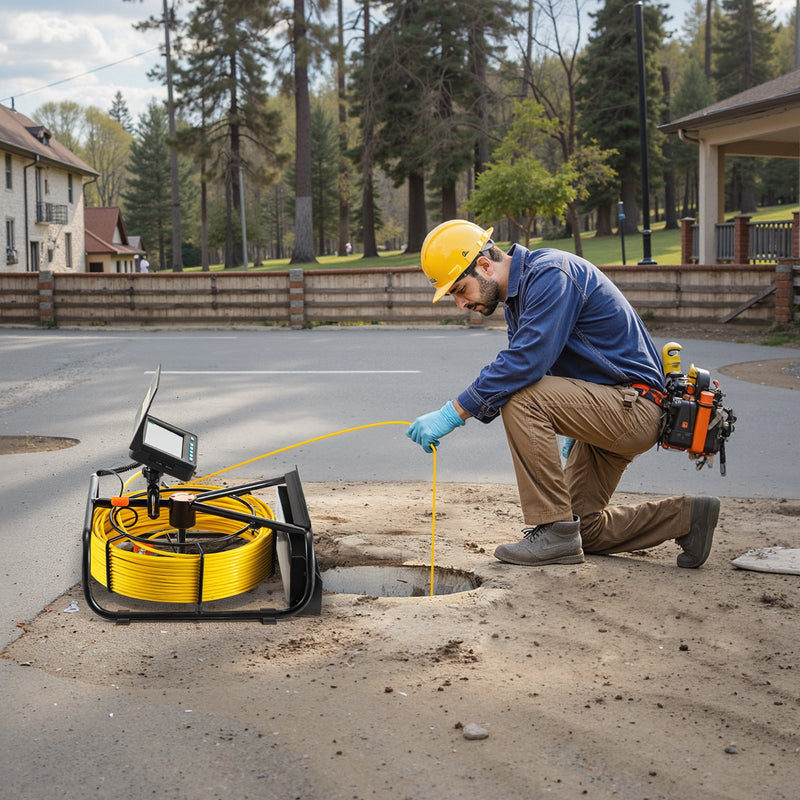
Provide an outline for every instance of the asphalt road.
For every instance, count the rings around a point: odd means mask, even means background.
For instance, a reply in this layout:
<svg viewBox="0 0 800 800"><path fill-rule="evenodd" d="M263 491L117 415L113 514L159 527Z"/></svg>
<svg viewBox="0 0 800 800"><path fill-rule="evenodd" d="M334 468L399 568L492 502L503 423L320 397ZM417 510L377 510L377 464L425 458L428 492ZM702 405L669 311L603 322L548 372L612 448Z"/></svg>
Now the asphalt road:
<svg viewBox="0 0 800 800"><path fill-rule="evenodd" d="M506 342L504 330L360 328L346 327L297 331L267 329L250 331L70 331L0 330L0 435L38 435L76 438L80 444L63 450L0 456L0 502L4 556L2 589L2 642L7 643L19 633L15 622L30 619L80 578L80 536L90 475L98 469L125 465L138 407L159 363L162 368L161 384L151 410L158 417L199 435L199 476L293 445L354 427L390 421L408 422L455 396ZM641 456L629 469L619 489L638 492L718 494L723 496L799 498L800 405L794 392L723 377L722 384L739 420L728 451L728 477L721 477L716 466L698 472L684 454L654 450ZM281 474L297 466L302 481L425 481L431 478L431 457L405 437L405 423L359 430L290 449L226 473L229 481ZM514 483L501 421L486 426L473 420L443 440L438 456L438 481ZM682 339L684 368L690 361L712 372L730 363L797 356L797 350Z"/></svg>

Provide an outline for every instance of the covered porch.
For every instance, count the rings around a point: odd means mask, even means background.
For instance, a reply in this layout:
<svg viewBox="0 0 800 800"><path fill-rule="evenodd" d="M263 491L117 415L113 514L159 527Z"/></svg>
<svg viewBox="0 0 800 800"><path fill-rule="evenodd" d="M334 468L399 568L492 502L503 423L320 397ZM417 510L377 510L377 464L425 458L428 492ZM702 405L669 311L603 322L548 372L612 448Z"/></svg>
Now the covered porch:
<svg viewBox="0 0 800 800"><path fill-rule="evenodd" d="M683 242L687 246L683 261L709 265L724 261L747 263L751 260L763 260L756 255L765 249L758 244L760 232L743 216L740 223L725 223L724 202L725 158L729 156L776 157L790 159L786 167L800 173L800 70L796 70L662 126L663 133L678 135L684 141L697 145L699 150L699 219L696 228L687 220L684 224ZM797 211L787 206L787 221L782 226L772 223L775 259L798 258ZM787 243L792 252L786 253Z"/></svg>

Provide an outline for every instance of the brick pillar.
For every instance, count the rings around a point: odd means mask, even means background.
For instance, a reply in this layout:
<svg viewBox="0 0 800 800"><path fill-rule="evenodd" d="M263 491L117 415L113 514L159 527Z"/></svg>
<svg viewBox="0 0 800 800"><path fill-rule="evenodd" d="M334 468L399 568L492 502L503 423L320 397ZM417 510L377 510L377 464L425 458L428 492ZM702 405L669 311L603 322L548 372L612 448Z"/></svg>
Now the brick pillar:
<svg viewBox="0 0 800 800"><path fill-rule="evenodd" d="M696 221L695 218L686 217L681 219L681 264L686 265L692 263L692 258L695 232L693 227Z"/></svg>
<svg viewBox="0 0 800 800"><path fill-rule="evenodd" d="M305 325L304 300L304 270L295 268L289 270L289 307L290 327L293 329L302 329Z"/></svg>
<svg viewBox="0 0 800 800"><path fill-rule="evenodd" d="M53 293L54 285L54 279L52 271L39 271L38 276L39 314L39 319L41 327L55 327L54 301Z"/></svg>
<svg viewBox="0 0 800 800"><path fill-rule="evenodd" d="M793 284L794 266L791 259L779 259L775 274L776 293L775 306L775 324L787 324L793 321L793 297L794 289Z"/></svg>
<svg viewBox="0 0 800 800"><path fill-rule="evenodd" d="M749 260L749 228L750 216L737 216L734 220L734 251L733 262L736 264L747 264Z"/></svg>

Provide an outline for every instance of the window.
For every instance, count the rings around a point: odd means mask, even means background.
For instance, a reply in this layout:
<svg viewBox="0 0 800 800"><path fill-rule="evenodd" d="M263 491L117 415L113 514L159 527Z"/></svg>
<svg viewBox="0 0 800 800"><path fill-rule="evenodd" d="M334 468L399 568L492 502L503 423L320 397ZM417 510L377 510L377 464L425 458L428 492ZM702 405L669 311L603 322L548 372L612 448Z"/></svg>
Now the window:
<svg viewBox="0 0 800 800"><path fill-rule="evenodd" d="M16 249L15 238L14 219L6 219L5 234L6 232L6 258L5 263L8 265L17 264L19 259L18 253Z"/></svg>
<svg viewBox="0 0 800 800"><path fill-rule="evenodd" d="M40 256L39 243L33 240L30 244L30 258L29 271L38 271L40 267Z"/></svg>
<svg viewBox="0 0 800 800"><path fill-rule="evenodd" d="M68 203L74 203L73 192L73 175L69 173L67 177L68 179Z"/></svg>
<svg viewBox="0 0 800 800"><path fill-rule="evenodd" d="M13 189L13 160L11 154L5 154L5 180L7 189Z"/></svg>
<svg viewBox="0 0 800 800"><path fill-rule="evenodd" d="M73 265L72 260L72 233L65 233L64 236L65 260L65 265L67 269L71 269Z"/></svg>

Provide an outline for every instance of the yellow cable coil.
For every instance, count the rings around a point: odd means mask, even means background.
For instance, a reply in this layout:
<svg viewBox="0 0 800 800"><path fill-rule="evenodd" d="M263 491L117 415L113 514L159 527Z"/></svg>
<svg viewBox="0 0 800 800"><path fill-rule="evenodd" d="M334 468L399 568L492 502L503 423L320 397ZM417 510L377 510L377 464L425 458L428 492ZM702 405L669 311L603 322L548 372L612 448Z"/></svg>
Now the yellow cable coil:
<svg viewBox="0 0 800 800"><path fill-rule="evenodd" d="M144 509L138 509L138 514L132 508L96 509L91 534L91 575L108 589L106 553L110 553L111 591L131 598L161 602L188 603L198 602L201 556L199 552L176 552L163 540L168 536L175 542L178 538L178 531L170 525L168 504L162 502L159 517L151 520ZM273 568L273 530L266 527L245 529L245 523L224 519L198 510L194 529L236 537L238 546L218 552L206 553L203 559L202 601L217 600L250 591L271 575ZM247 505L232 497L215 498L214 506L253 514L266 519L276 519L272 509L256 497L245 494L240 497ZM176 492L202 493L219 487L182 484L162 490L162 501ZM109 541L121 534L112 524L112 514L118 527L133 536L149 539L152 543L135 542L127 537L120 538L107 547Z"/></svg>

